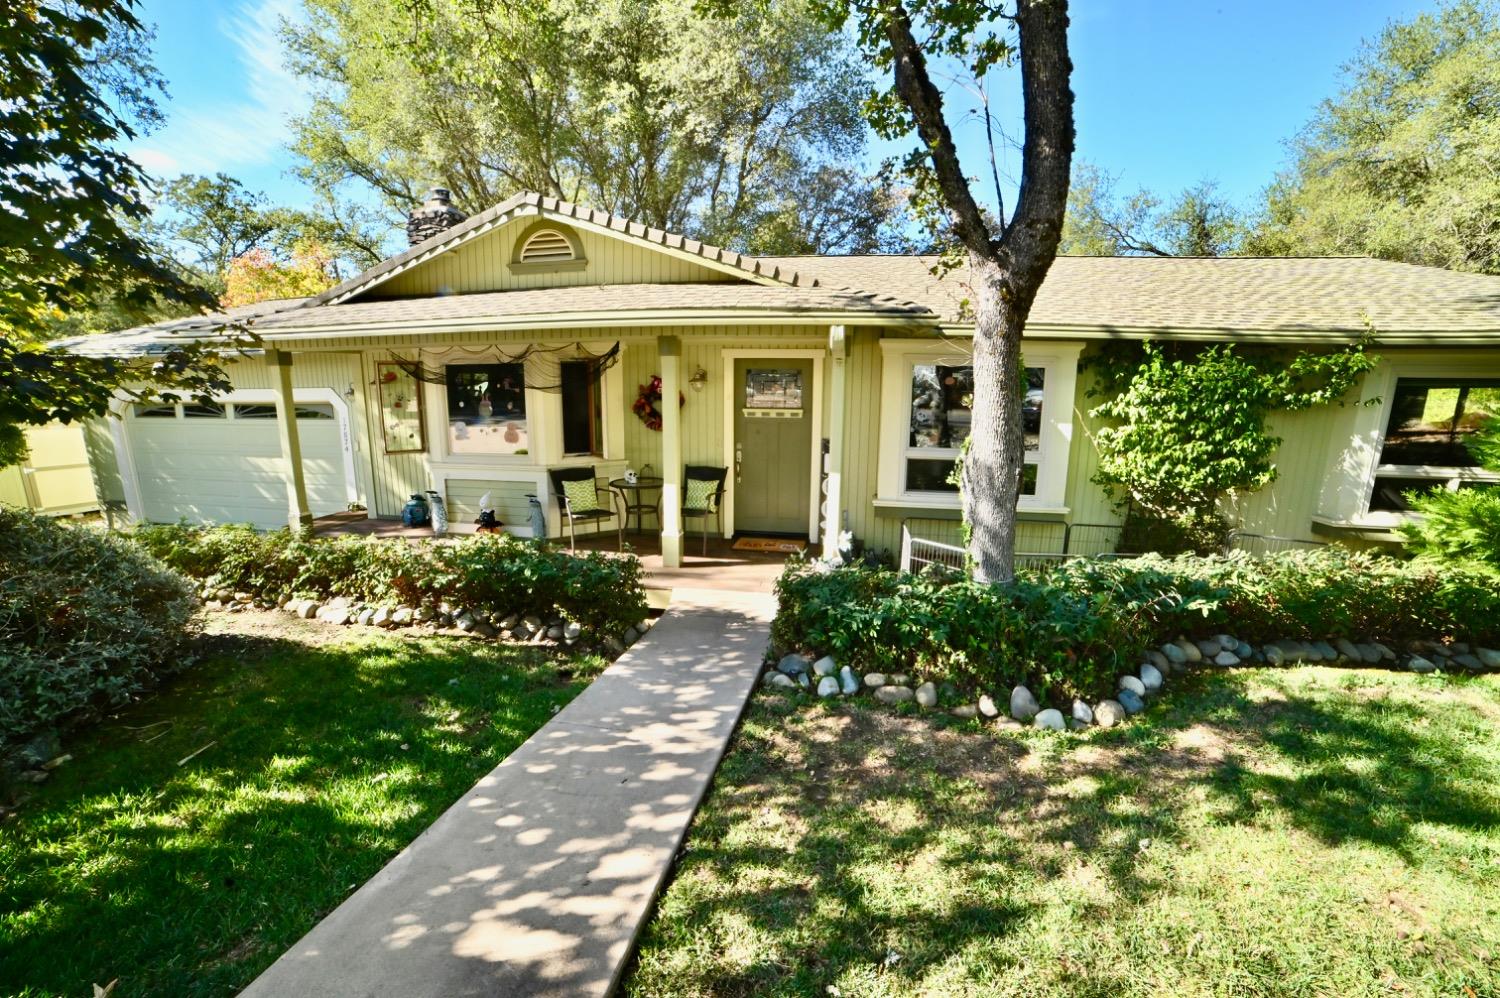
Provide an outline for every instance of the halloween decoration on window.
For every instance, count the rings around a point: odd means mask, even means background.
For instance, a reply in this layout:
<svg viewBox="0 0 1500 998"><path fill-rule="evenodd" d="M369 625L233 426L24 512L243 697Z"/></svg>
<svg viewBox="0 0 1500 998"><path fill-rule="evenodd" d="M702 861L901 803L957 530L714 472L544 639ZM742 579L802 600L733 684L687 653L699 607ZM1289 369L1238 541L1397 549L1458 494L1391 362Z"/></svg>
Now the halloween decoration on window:
<svg viewBox="0 0 1500 998"><path fill-rule="evenodd" d="M638 386L638 395L632 406L632 410L651 431L661 432L663 425L663 419L661 411L662 393L662 378L654 374L647 384ZM679 407L685 405L685 396L679 391Z"/></svg>
<svg viewBox="0 0 1500 998"><path fill-rule="evenodd" d="M421 383L399 362L378 362L376 366L385 453L390 454L424 451L425 447L421 406Z"/></svg>

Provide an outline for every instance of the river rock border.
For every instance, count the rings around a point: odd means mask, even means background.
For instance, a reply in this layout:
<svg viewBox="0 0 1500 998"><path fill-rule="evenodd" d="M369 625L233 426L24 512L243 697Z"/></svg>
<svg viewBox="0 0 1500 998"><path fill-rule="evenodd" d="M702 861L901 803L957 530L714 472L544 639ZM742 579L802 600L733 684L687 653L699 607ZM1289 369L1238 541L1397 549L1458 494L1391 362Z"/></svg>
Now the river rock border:
<svg viewBox="0 0 1500 998"><path fill-rule="evenodd" d="M274 610L279 609L303 619L317 620L336 626L361 625L392 631L417 627L433 633L460 633L476 638L535 644L552 643L567 648L595 648L611 657L619 656L649 630L654 622L649 616L619 635L607 634L593 639L578 622L555 616L544 618L534 614L519 614L481 608L457 608L444 603L435 611L419 607L365 603L336 598L327 601L284 597L275 603L257 598L253 593L206 589L201 595L206 610L237 613L250 609Z"/></svg>
<svg viewBox="0 0 1500 998"><path fill-rule="evenodd" d="M1320 663L1350 667L1383 667L1421 673L1479 673L1500 671L1500 651L1462 643L1413 642L1401 653L1379 642L1277 640L1257 647L1226 633L1198 639L1178 638L1146 651L1136 671L1118 676L1115 696L1092 704L1076 698L1066 710L1044 706L1026 686L1014 686L1006 701L984 692L975 701L950 707L948 712L961 719L983 719L1007 727L1029 726L1057 731L1116 726L1144 710L1172 676L1194 669L1227 669L1239 667L1279 667ZM848 665L841 665L833 658L790 653L768 666L761 684L772 690L801 690L821 698L848 697L867 691L881 704L914 703L927 710L956 700L959 691L950 683L925 682L913 688L909 674L868 673L861 677Z"/></svg>

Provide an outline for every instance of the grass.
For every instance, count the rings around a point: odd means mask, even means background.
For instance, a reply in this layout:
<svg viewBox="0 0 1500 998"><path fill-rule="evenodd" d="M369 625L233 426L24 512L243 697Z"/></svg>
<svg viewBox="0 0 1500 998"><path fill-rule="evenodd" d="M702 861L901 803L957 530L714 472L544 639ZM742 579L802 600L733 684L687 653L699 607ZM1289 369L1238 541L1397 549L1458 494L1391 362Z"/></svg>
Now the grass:
<svg viewBox="0 0 1500 998"><path fill-rule="evenodd" d="M1305 668L1200 674L1183 679L1147 713L1125 728L1062 736L1012 735L949 718L894 712L867 703L814 704L798 695L758 694L690 834L687 849L644 937L626 992L632 995L997 995L1492 996L1500 994L1500 677L1470 679Z"/></svg>
<svg viewBox="0 0 1500 998"><path fill-rule="evenodd" d="M582 688L601 661L566 662L540 649L439 638L404 638L349 632L269 614L245 614L229 626L260 627L266 634L219 635L211 656L148 699L66 743L73 756L0 831L0 994L89 995L92 985L120 979L114 995L232 995L371 875Z"/></svg>

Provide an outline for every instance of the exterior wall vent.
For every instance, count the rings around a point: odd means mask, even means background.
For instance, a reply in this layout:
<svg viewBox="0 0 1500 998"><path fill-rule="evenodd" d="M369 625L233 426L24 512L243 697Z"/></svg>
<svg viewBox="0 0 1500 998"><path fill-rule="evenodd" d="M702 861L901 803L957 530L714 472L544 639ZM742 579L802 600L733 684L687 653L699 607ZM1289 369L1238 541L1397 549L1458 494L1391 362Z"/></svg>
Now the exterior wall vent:
<svg viewBox="0 0 1500 998"><path fill-rule="evenodd" d="M575 256L573 248L566 236L554 229L544 229L530 236L525 242L519 254L519 263L559 262L572 260Z"/></svg>

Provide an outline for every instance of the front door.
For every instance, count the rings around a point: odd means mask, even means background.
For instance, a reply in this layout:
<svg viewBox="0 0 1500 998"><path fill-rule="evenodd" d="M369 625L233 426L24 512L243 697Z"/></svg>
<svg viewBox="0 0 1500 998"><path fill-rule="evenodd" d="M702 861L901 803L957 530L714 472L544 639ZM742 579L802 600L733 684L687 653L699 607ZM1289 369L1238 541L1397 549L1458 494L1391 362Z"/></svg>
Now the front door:
<svg viewBox="0 0 1500 998"><path fill-rule="evenodd" d="M732 390L735 394L734 525L738 533L808 535L813 430L812 423L813 362L809 359L736 359Z"/></svg>

